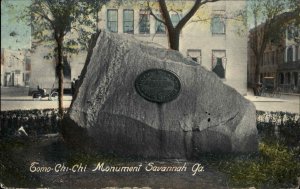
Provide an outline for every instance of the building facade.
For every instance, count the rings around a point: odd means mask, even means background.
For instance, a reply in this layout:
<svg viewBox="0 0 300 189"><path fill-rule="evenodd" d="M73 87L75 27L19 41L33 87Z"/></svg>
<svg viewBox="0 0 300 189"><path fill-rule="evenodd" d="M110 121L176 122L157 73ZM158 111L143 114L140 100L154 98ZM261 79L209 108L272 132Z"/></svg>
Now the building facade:
<svg viewBox="0 0 300 189"><path fill-rule="evenodd" d="M179 51L186 56L191 58L205 68L217 74L224 83L232 87L245 96L247 91L247 35L238 35L237 31L243 24L229 18L240 9L245 9L246 5L245 1L232 1L231 0L204 4L190 21L184 27L180 35L180 42ZM136 38L141 40L153 42L167 48L169 46L166 28L163 24L157 21L147 10L144 5L146 1L133 1L135 4L125 4L117 5L110 3L102 7L98 14L100 20L98 24L98 28L125 35L132 35ZM26 72L26 66L22 65L25 74L25 78L29 76L29 80L25 79L30 88L34 88L38 85L44 88L51 88L57 83L55 75L55 59L45 59L50 49L44 46L40 45L28 55L28 63L30 59L30 74ZM65 55L64 60L65 67L69 70L65 75L65 87L70 87L71 81L79 76L84 65L87 52L80 52L79 54L71 55ZM189 11L194 1L172 1L170 12L171 18L173 25L177 24L183 15ZM153 6L153 11L157 17L161 17L157 6Z"/></svg>
<svg viewBox="0 0 300 189"><path fill-rule="evenodd" d="M277 74L278 85L282 90L282 91L290 93L300 93L300 47L299 49L300 44L299 41L295 40L295 37L299 37L300 31L299 27L298 30L299 31L295 31L290 28L286 29L285 42L284 55L285 53L284 60L278 66L278 76ZM294 32L296 32L296 35L290 35Z"/></svg>
<svg viewBox="0 0 300 189"><path fill-rule="evenodd" d="M245 1L218 1L220 2L209 3L205 4L191 19L183 29L180 35L180 40L179 51L183 54L192 59L208 70L216 73L224 83L234 88L241 94L246 95L247 91L247 35L242 35L237 32L242 24L229 18L238 11L247 7ZM128 35L134 35L134 37L141 40L153 42L165 47L169 48L167 33L165 26L154 18L142 5L130 4L114 5L108 4L99 12L101 20L98 26L111 32ZM180 4L183 1L179 1L177 6L175 1L171 7L187 7L179 11L169 11L173 25L176 25L184 14L189 10L194 1L185 1L186 5ZM161 17L160 12L158 8L153 8L152 11L157 17Z"/></svg>
<svg viewBox="0 0 300 189"><path fill-rule="evenodd" d="M25 86L29 86L30 77L31 73L31 68L30 53L26 50L21 50L17 51L1 48L1 87L14 87Z"/></svg>
<svg viewBox="0 0 300 189"><path fill-rule="evenodd" d="M31 67L30 54L29 50L31 49L31 29L26 22L18 19L24 11L26 6L31 5L29 0L20 1L22 0L17 0L15 1L1 1L1 79L0 81L1 87L12 87L29 86L30 77L31 73Z"/></svg>
<svg viewBox="0 0 300 189"><path fill-rule="evenodd" d="M300 93L300 84L299 86L300 78L300 52L299 43L296 39L299 35L299 28L289 27L286 30L284 35L282 35L281 39L277 39L278 42L274 43L269 41L263 54L263 61L259 65L259 78L262 83L264 77L273 77L275 82L275 87L282 92L287 93ZM251 40L255 40L250 35L248 47L248 85L254 86L255 78L255 68L256 60L254 55L249 45ZM261 29L260 26L257 28L253 28L250 33L257 29Z"/></svg>

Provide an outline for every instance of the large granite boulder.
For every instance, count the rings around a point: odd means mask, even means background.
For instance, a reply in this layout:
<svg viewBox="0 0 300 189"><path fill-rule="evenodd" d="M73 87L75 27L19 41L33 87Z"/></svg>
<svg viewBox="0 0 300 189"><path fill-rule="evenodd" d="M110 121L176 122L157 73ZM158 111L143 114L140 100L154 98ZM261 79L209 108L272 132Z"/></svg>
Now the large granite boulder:
<svg viewBox="0 0 300 189"><path fill-rule="evenodd" d="M256 151L258 145L256 123L256 114L254 105L232 88L224 84L215 74L196 64L191 60L183 57L179 52L165 49L153 44L139 41L128 35L119 35L102 31L97 37L89 54L79 82L79 86L68 113L63 122L63 137L70 144L94 151L110 152L125 156L137 156L159 158L190 158L194 153L203 152L247 152ZM152 69L160 69L170 71L180 80L180 90L173 100L163 103L151 102L138 93L136 87L136 80L143 72Z"/></svg>

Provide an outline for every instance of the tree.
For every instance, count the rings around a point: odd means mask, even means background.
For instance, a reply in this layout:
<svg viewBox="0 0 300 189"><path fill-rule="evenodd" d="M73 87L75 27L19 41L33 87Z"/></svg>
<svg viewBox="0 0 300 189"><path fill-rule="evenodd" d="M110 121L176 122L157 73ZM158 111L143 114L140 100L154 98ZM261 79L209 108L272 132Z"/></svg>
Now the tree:
<svg viewBox="0 0 300 189"><path fill-rule="evenodd" d="M296 18L291 21L292 22L290 26L292 27L293 31L293 36L292 36L295 42L299 44L300 44L300 0L294 0L293 4L292 2L292 7L296 7Z"/></svg>
<svg viewBox="0 0 300 189"><path fill-rule="evenodd" d="M190 10L181 18L176 26L174 26L171 20L170 14L165 0L158 0L160 10L162 17L162 18L157 17L153 12L148 0L148 8L150 12L150 16L151 15L157 20L165 25L167 29L168 35L169 47L174 50L179 50L179 42L180 34L183 28L188 22L195 14L200 7L205 4L211 2L215 2L220 0L196 0Z"/></svg>
<svg viewBox="0 0 300 189"><path fill-rule="evenodd" d="M88 45L88 39L92 33L94 33L97 28L98 11L105 1L97 0L33 0L31 5L29 8L27 13L31 15L31 23L33 31L33 36L37 43L39 45L43 44L54 50L44 58L55 58L56 62L56 76L58 79L58 92L59 100L58 98L59 114L63 117L63 102L64 76L63 72L64 68L63 60L63 56L69 53L77 53L81 50L87 49ZM75 35L73 31L77 31Z"/></svg>
<svg viewBox="0 0 300 189"><path fill-rule="evenodd" d="M278 43L283 36L285 30L291 21L299 18L299 10L300 5L299 0L287 0L283 1L273 0L248 0L248 9L242 12L243 17L248 20L249 24L255 29L250 30L250 35L249 46L252 51L256 61L254 63L254 70L255 76L254 83L256 84L260 82L260 69L259 65L262 64L264 51L265 51L268 43L277 41ZM253 87L256 94L257 92L257 87Z"/></svg>

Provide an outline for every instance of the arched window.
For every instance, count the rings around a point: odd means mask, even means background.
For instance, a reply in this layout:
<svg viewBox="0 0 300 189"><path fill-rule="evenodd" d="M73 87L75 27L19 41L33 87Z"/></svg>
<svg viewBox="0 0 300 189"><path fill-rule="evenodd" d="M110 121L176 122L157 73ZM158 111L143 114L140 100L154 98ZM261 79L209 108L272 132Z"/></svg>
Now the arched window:
<svg viewBox="0 0 300 189"><path fill-rule="evenodd" d="M293 48L291 47L290 46L287 50L287 62L292 62L293 60Z"/></svg>

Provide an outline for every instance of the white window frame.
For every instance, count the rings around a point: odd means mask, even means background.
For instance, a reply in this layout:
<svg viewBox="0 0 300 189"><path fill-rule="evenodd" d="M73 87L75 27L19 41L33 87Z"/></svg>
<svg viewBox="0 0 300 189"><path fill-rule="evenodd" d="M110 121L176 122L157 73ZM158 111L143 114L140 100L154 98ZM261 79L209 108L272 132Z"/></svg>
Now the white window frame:
<svg viewBox="0 0 300 189"><path fill-rule="evenodd" d="M225 35L226 33L226 24L225 15L225 11L216 11L212 14L211 23L211 31L212 35ZM219 23L223 23L223 31L215 31L214 26L214 22L215 24L214 19L217 18L218 18L222 21Z"/></svg>
<svg viewBox="0 0 300 189"><path fill-rule="evenodd" d="M123 12L123 33L134 34L134 10L132 9L124 9ZM133 28L132 32L125 31L125 21L127 23L132 22L132 30ZM128 20L125 20L125 13L126 11L131 12L132 12L132 21Z"/></svg>
<svg viewBox="0 0 300 189"><path fill-rule="evenodd" d="M202 62L202 54L201 49L187 49L187 57L189 57L193 59L196 58L197 60L196 62L200 64L201 66Z"/></svg>
<svg viewBox="0 0 300 189"><path fill-rule="evenodd" d="M139 13L139 34L150 34L150 15L149 11L145 10L140 10ZM141 15L146 15L147 17L148 23L147 21L148 25L148 31L145 32L144 30L142 33L141 28L141 23L142 19Z"/></svg>
<svg viewBox="0 0 300 189"><path fill-rule="evenodd" d="M107 28L110 32L117 33L118 33L118 9L108 9L107 12L107 21L106 25L107 23ZM111 21L109 20L109 16L108 16L110 11L112 11L116 12L117 17L115 21ZM110 25L111 22L115 22L116 24L116 31L112 31Z"/></svg>

